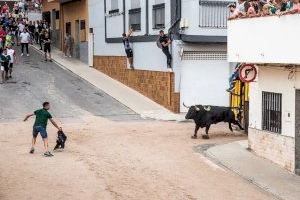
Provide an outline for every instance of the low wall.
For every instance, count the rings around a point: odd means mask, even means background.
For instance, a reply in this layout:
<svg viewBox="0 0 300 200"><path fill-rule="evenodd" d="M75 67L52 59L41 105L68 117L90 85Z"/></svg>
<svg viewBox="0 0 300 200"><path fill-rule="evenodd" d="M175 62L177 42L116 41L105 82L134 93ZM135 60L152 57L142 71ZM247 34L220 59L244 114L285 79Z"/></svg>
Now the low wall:
<svg viewBox="0 0 300 200"><path fill-rule="evenodd" d="M249 147L253 152L262 157L268 159L286 169L292 172L296 171L295 170L295 139L291 137L283 136L282 135L268 132L251 128L249 128L248 133L248 137Z"/></svg>
<svg viewBox="0 0 300 200"><path fill-rule="evenodd" d="M148 70L135 70L127 69L127 62L126 57L120 56L94 56L94 68L106 74L114 79L119 81L151 99L159 104L176 113L180 112L179 111L180 97L179 93L175 93L174 86L174 73L172 72L146 71Z"/></svg>

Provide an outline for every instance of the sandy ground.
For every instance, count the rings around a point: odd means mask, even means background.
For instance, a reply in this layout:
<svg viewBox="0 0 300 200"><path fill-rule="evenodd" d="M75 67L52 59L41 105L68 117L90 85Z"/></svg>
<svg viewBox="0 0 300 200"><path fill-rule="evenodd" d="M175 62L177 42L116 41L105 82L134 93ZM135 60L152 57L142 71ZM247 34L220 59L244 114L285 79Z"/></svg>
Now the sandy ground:
<svg viewBox="0 0 300 200"><path fill-rule="evenodd" d="M78 199L99 200L122 199L151 200L170 199L174 200L197 199L203 200L272 199L255 186L223 168L219 167L199 153L194 151L194 147L207 143L224 143L245 138L245 136L238 133L232 134L223 125L212 127L211 132L211 140L200 139L192 140L193 124L189 123L146 121L114 122L98 117L85 118L84 123L64 123L64 129L68 136L65 152L57 152L53 158L46 158L42 156L43 152L41 138L38 139L36 153L32 155L28 153L30 146L32 121L26 123L18 122L0 123L0 200L29 200ZM54 128L49 124L50 146L54 147L56 137Z"/></svg>

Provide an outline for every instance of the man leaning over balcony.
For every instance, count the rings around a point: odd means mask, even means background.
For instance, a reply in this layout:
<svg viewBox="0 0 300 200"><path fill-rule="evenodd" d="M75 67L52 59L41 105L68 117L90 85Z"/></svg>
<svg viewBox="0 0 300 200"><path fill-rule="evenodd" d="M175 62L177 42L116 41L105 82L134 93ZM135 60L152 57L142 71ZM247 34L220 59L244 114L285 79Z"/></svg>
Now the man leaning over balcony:
<svg viewBox="0 0 300 200"><path fill-rule="evenodd" d="M279 16L283 15L292 14L299 13L300 9L300 7L299 0L290 0L290 2L288 2L288 10L283 12L281 12L280 11Z"/></svg>

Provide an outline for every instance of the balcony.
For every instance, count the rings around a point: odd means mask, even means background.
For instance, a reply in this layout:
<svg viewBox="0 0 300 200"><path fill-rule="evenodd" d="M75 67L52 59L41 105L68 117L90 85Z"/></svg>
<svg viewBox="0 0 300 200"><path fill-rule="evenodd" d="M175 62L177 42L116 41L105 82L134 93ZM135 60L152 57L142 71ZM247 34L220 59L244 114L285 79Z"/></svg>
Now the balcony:
<svg viewBox="0 0 300 200"><path fill-rule="evenodd" d="M279 17L275 16L260 17L256 18L240 19L228 21L228 61L231 62L264 63L300 64L300 42L299 38L300 34L300 14L295 14L293 15L288 15Z"/></svg>

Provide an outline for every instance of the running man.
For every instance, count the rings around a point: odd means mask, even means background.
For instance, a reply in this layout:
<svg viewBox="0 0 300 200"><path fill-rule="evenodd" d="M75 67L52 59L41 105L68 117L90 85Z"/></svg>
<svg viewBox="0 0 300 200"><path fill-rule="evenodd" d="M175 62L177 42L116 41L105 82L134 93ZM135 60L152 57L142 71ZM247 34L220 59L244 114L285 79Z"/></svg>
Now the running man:
<svg viewBox="0 0 300 200"><path fill-rule="evenodd" d="M133 64L133 52L132 48L130 44L129 38L131 37L133 31L131 28L127 34L125 33L122 34L122 39L125 50L129 64L131 69L134 69Z"/></svg>
<svg viewBox="0 0 300 200"><path fill-rule="evenodd" d="M53 120L51 115L48 111L50 108L50 103L48 102L44 102L43 104L43 108L35 111L34 113L30 114L29 114L25 117L24 122L28 120L28 118L29 118L35 115L36 117L35 122L33 126L33 133L32 146L30 150L30 153L33 154L35 149L34 149L36 141L36 139L38 135L39 132L43 140L45 152L44 155L45 157L49 157L53 156L48 149L48 138L47 129L46 131L48 120L59 130L60 130L61 132L62 128L58 126L54 120Z"/></svg>

